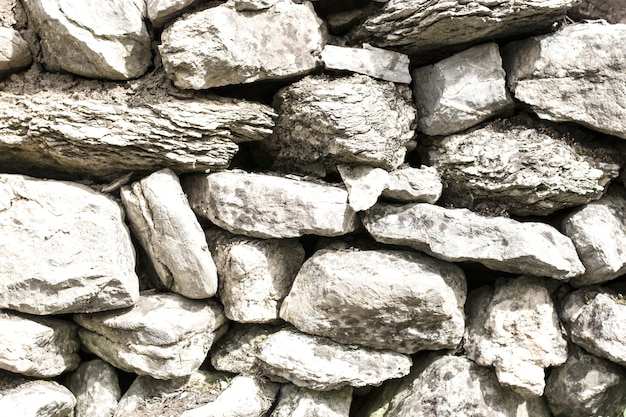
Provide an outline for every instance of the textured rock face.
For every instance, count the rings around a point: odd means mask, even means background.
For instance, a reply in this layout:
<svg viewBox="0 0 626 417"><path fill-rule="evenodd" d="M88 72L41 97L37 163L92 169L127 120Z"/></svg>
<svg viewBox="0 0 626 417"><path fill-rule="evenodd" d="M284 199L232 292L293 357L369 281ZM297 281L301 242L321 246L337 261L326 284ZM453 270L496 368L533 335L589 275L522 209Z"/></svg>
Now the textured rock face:
<svg viewBox="0 0 626 417"><path fill-rule="evenodd" d="M441 196L443 189L443 185L440 177L437 171L434 167L421 166L420 168L411 168L413 167L402 168L389 173L387 184L381 195L390 200L401 202L424 202L434 204Z"/></svg>
<svg viewBox="0 0 626 417"><path fill-rule="evenodd" d="M623 75L626 64L626 52L619 46L626 42L626 25L621 24L613 25L598 23L585 23L565 26L554 34L535 37L512 43L508 48L505 61L508 76L507 80L516 98L529 105L541 118L562 122L575 122L595 130L626 139L626 87L623 82Z"/></svg>
<svg viewBox="0 0 626 417"><path fill-rule="evenodd" d="M337 167L349 195L348 199L350 204L354 211L360 211L365 210L371 207L377 202L378 198L386 187L388 182L389 176L388 172L380 168L364 166L351 167L343 165Z"/></svg>
<svg viewBox="0 0 626 417"><path fill-rule="evenodd" d="M416 112L411 101L411 95L409 87L376 80L359 74L348 77L331 78L327 76L310 76L279 91L275 97L273 104L279 114L274 134L260 145L274 160L274 166L324 176L327 169L334 170L334 166L339 163L375 166L390 170L399 166L403 161L406 151L405 145L411 140L414 134Z"/></svg>
<svg viewBox="0 0 626 417"><path fill-rule="evenodd" d="M220 339L211 352L211 363L216 370L238 374L252 375L259 374L260 361L258 360L257 355L264 341L272 334L280 330L280 327L273 327L250 324L251 325L241 325L233 327Z"/></svg>
<svg viewBox="0 0 626 417"><path fill-rule="evenodd" d="M121 392L117 374L114 368L106 362L97 359L87 362L83 362L66 380L66 385L72 392L76 399L76 405L74 409L74 417L112 417L118 406L118 402L121 396Z"/></svg>
<svg viewBox="0 0 626 417"><path fill-rule="evenodd" d="M477 214L465 209L448 209L424 203L409 204L401 206L379 203L362 215L363 225L378 242L407 246L423 251L441 259L454 262L469 261L478 262L492 269L508 272L550 277L561 280L566 280L582 274L585 270L577 255L571 240L547 224L530 222L523 223L503 217L488 217Z"/></svg>
<svg viewBox="0 0 626 417"><path fill-rule="evenodd" d="M335 70L345 70L363 74L376 78L392 82L410 84L411 78L409 71L409 57L403 54L378 48L374 48L365 44L363 48L351 48L332 45L326 45L321 55L325 68Z"/></svg>
<svg viewBox="0 0 626 417"><path fill-rule="evenodd" d="M3 77L9 74L23 69L29 66L32 62L32 56L27 43L15 29L0 27L0 77Z"/></svg>
<svg viewBox="0 0 626 417"><path fill-rule="evenodd" d="M164 68L177 87L187 89L202 89L233 84L249 83L254 81L290 78L312 72L319 64L319 56L325 44L327 35L325 26L317 16L309 2L299 4L286 0L279 1L265 9L248 11L241 1L237 2L231 0L222 5L191 14L176 21L162 33L162 44L159 48L163 61Z"/></svg>
<svg viewBox="0 0 626 417"><path fill-rule="evenodd" d="M377 251L319 251L306 261L299 272L289 295L284 301L281 311L281 318L293 324L303 332L328 337L340 343L362 345L379 349L389 349L405 353L414 353L420 350L434 350L456 347L463 335L465 323L463 309L466 293L465 277L461 269L453 265L414 252L381 250Z"/></svg>
<svg viewBox="0 0 626 417"><path fill-rule="evenodd" d="M345 387L339 390L322 392L301 388L291 384L286 384L281 387L280 394L278 398L276 406L270 417L348 417L352 400L352 393L353 389L350 387Z"/></svg>
<svg viewBox="0 0 626 417"><path fill-rule="evenodd" d="M413 87L414 97L418 112L418 129L429 135L446 135L466 129L505 111L513 108L513 101L505 86L505 73L502 67L502 61L497 43L489 43L484 45L473 47L432 65L416 69L413 73L414 82Z"/></svg>
<svg viewBox="0 0 626 417"><path fill-rule="evenodd" d="M351 232L356 228L357 220L355 212L348 205L348 193L343 189L329 184L237 171L231 171L190 177L183 184L192 208L199 215L208 219L216 225L233 233L262 238L290 238L310 234L325 236L338 236Z"/></svg>
<svg viewBox="0 0 626 417"><path fill-rule="evenodd" d="M45 65L49 71L65 71L87 77L117 80L124 80L141 76L151 63L150 38L143 22L143 12L133 0L114 0L103 2L88 0L73 2L66 0L25 0L25 5L41 39L41 44Z"/></svg>
<svg viewBox="0 0 626 417"><path fill-rule="evenodd" d="M182 11L188 6L193 4L195 0L145 0L146 4L146 13L153 26L158 28L162 27L172 18Z"/></svg>
<svg viewBox="0 0 626 417"><path fill-rule="evenodd" d="M569 11L567 14L579 19L604 19L611 23L626 23L626 10L621 0L582 0L579 4Z"/></svg>
<svg viewBox="0 0 626 417"><path fill-rule="evenodd" d="M39 380L37 381L30 381L5 375L1 375L0 380L0 410L3 415L9 416L32 417L69 417L73 416L73 412L76 401L71 392L66 388L56 382Z"/></svg>
<svg viewBox="0 0 626 417"><path fill-rule="evenodd" d="M0 308L8 308L32 314L53 314L77 312L91 312L133 306L139 295L138 279L135 273L134 251L128 230L124 223L120 206L111 199L88 188L74 183L41 180L19 175L0 175L0 252L5 260L0 264Z"/></svg>

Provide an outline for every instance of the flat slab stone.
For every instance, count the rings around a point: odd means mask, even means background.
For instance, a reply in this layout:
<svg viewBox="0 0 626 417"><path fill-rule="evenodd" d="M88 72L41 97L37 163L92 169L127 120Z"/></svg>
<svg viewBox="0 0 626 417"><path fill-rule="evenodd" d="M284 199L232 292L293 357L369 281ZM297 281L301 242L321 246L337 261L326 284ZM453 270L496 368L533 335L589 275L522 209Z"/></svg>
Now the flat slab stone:
<svg viewBox="0 0 626 417"><path fill-rule="evenodd" d="M0 77L3 77L11 73L19 71L29 66L32 62L32 55L27 43L22 37L19 32L11 28L0 27Z"/></svg>
<svg viewBox="0 0 626 417"><path fill-rule="evenodd" d="M12 375L4 373L0 375L0 413L5 416L36 417L68 417L73 416L73 411L76 403L76 399L68 389L58 383L53 381L37 380L29 380L16 377Z"/></svg>
<svg viewBox="0 0 626 417"><path fill-rule="evenodd" d="M121 396L121 391L116 370L109 364L99 359L96 359L81 363L79 367L65 378L65 383L68 389L70 389L76 398L76 405L74 409L74 417L112 417L118 407L118 402Z"/></svg>
<svg viewBox="0 0 626 417"><path fill-rule="evenodd" d="M353 391L352 387L345 387L339 390L321 392L299 387L292 384L286 384L281 386L280 393L273 412L269 417L283 417L304 416L327 417L348 417L352 400L352 395Z"/></svg>
<svg viewBox="0 0 626 417"><path fill-rule="evenodd" d="M354 48L331 45L326 45L321 53L321 57L324 63L325 69L349 71L359 73L383 80L407 84L411 83L411 76L409 72L409 58L407 55L370 46L366 44L361 48Z"/></svg>
<svg viewBox="0 0 626 417"><path fill-rule="evenodd" d="M443 189L443 184L439 174L436 168L422 165L420 168L407 167L398 169L389 173L388 177L387 184L382 192L382 196L389 200L400 202L424 202L434 204L441 196Z"/></svg>

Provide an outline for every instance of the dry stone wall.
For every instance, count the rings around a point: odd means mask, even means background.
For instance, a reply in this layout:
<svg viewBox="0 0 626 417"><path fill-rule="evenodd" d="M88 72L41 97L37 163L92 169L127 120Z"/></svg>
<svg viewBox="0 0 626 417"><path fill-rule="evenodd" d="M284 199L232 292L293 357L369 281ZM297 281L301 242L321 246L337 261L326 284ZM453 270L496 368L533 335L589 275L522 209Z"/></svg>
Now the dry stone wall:
<svg viewBox="0 0 626 417"><path fill-rule="evenodd" d="M402 417L413 416L618 417L626 413L626 173L626 27L623 0L594 1L260 0L199 1L195 0L0 0L0 415L27 417Z"/></svg>

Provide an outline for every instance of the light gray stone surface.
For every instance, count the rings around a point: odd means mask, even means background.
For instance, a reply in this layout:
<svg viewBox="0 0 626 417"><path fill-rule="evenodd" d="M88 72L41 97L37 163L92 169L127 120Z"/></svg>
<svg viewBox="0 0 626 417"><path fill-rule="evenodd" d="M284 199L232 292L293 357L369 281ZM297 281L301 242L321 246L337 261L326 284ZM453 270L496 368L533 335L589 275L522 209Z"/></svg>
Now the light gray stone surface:
<svg viewBox="0 0 626 417"><path fill-rule="evenodd" d="M424 202L434 204L441 196L443 189L443 184L436 168L422 165L420 168L406 167L395 170L389 173L387 184L381 195L387 199L399 202Z"/></svg>
<svg viewBox="0 0 626 417"><path fill-rule="evenodd" d="M469 261L478 262L492 269L507 272L549 277L560 280L566 280L582 274L585 270L577 255L572 241L547 224L535 222L519 222L505 217L489 217L477 214L465 209L449 209L424 203L407 204L403 206L379 203L362 215L363 225L376 240L383 243L408 246L423 251L441 259L454 262Z"/></svg>
<svg viewBox="0 0 626 417"><path fill-rule="evenodd" d="M0 77L3 77L9 74L23 69L29 66L32 62L32 56L27 43L22 37L19 32L11 28L0 27Z"/></svg>
<svg viewBox="0 0 626 417"><path fill-rule="evenodd" d="M13 377L9 375L0 375L0 414L4 416L35 417L72 417L76 400L72 394L68 389L54 381L37 380L31 381Z"/></svg>
<svg viewBox="0 0 626 417"><path fill-rule="evenodd" d="M181 13L189 6L193 4L196 0L145 0L146 4L146 15L154 27L161 28L170 20L177 16L177 14Z"/></svg>
<svg viewBox="0 0 626 417"><path fill-rule="evenodd" d="M366 166L360 166L352 167L340 164L337 168L349 195L348 200L354 211L360 211L365 210L371 207L377 202L378 198L386 187L389 179L389 173L381 168L377 168Z"/></svg>
<svg viewBox="0 0 626 417"><path fill-rule="evenodd" d="M76 405L74 409L74 417L111 417L116 412L121 395L121 391L117 374L115 369L110 364L98 359L81 363L79 367L73 372L66 377L65 382L67 387L74 395L76 399Z"/></svg>
<svg viewBox="0 0 626 417"><path fill-rule="evenodd" d="M348 417L352 400L353 387L345 387L339 390L321 392L299 387L292 384L282 385L276 405L270 417Z"/></svg>
<svg viewBox="0 0 626 417"><path fill-rule="evenodd" d="M372 47L366 44L361 48L354 48L331 45L326 45L321 53L321 57L324 63L325 69L349 71L366 75L383 80L407 84L411 83L411 76L409 72L409 56L393 51Z"/></svg>
<svg viewBox="0 0 626 417"><path fill-rule="evenodd" d="M577 19L603 19L611 23L626 23L626 9L624 6L623 0L583 0L567 13Z"/></svg>
<svg viewBox="0 0 626 417"><path fill-rule="evenodd" d="M280 328L253 324L246 325L238 325L231 327L227 333L216 344L211 350L210 356L213 367L218 370L235 374L256 375L260 373L259 369L260 363L258 359L258 353L264 341L272 334L280 330Z"/></svg>

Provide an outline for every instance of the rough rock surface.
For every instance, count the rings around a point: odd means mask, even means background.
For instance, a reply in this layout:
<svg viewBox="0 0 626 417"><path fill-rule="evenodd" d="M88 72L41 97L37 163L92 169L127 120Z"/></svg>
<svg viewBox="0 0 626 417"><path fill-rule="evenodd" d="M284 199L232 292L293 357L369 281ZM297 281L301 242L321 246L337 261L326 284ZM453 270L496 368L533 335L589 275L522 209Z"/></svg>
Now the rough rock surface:
<svg viewBox="0 0 626 417"><path fill-rule="evenodd" d="M220 306L214 301L189 300L178 295L170 294L142 295L134 308L125 310L100 313L75 315L74 320L83 327L79 331L79 336L85 348L118 368L141 375L148 375L158 379L169 379L190 375L201 365L214 341L222 335L225 330L226 319Z"/></svg>
<svg viewBox="0 0 626 417"><path fill-rule="evenodd" d="M47 378L57 376L64 372L75 369L80 363L78 352L80 345L76 332L76 324L54 318L29 316L7 311L0 312L0 327L3 331L3 339L0 345L0 368L13 372L30 376Z"/></svg>
<svg viewBox="0 0 626 417"><path fill-rule="evenodd" d="M132 306L139 296L139 285L135 270L134 252L129 233L124 223L121 207L111 199L84 186L67 182L42 180L19 175L2 174L0 178L0 248L4 261L0 263L0 308L7 308L33 314L54 314L76 312L92 312Z"/></svg>
<svg viewBox="0 0 626 417"><path fill-rule="evenodd" d="M260 363L257 356L263 342L272 334L280 330L280 327L273 327L251 324L246 325L237 325L231 328L216 344L211 350L211 363L215 369L236 374L253 375L258 375Z"/></svg>
<svg viewBox="0 0 626 417"><path fill-rule="evenodd" d="M150 38L143 21L143 12L133 0L113 0L102 2L95 0L85 0L78 2L63 0L25 0L24 3L29 13L30 20L35 26L40 37L44 63L49 71L65 71L87 77L117 80L124 80L141 76L151 63Z"/></svg>
<svg viewBox="0 0 626 417"><path fill-rule="evenodd" d="M273 160L274 166L324 176L327 170L334 171L334 166L340 163L376 166L389 170L396 168L403 162L407 144L414 136L416 112L411 100L411 93L408 87L374 79L364 75L356 74L348 77L310 76L280 90L274 98L273 106L279 114L274 135L260 144Z"/></svg>
<svg viewBox="0 0 626 417"><path fill-rule="evenodd" d="M423 251L441 259L454 262L469 261L478 262L492 269L507 272L549 277L561 280L566 280L582 274L585 270L570 239L558 232L555 228L543 223L527 222L523 223L505 217L488 217L477 214L465 209L449 209L424 203L409 204L402 206L379 203L364 213L362 217L363 223L371 235L379 242L407 246Z"/></svg>
<svg viewBox="0 0 626 417"><path fill-rule="evenodd" d="M471 48L431 65L413 70L413 93L418 112L418 128L427 135L447 135L464 130L483 121L513 108L514 104L505 85L505 75L498 45L493 42Z"/></svg>
<svg viewBox="0 0 626 417"><path fill-rule="evenodd" d="M120 194L135 235L147 253L161 282L167 289L191 299L210 298L216 294L218 284L216 267L211 256L203 231L184 194L177 175L171 169L163 169L129 186L122 187Z"/></svg>
<svg viewBox="0 0 626 417"><path fill-rule="evenodd" d="M185 89L204 89L233 84L249 83L254 81L290 78L311 72L320 64L319 56L326 42L326 29L322 21L317 17L311 3L307 2L300 4L287 0L279 1L264 10L236 10L244 3L231 0L221 5L188 15L176 21L163 31L160 51L164 68L177 87Z"/></svg>
<svg viewBox="0 0 626 417"><path fill-rule="evenodd" d="M433 167L423 166L419 168L407 167L396 170L389 173L387 184L382 193L383 197L390 200L400 202L424 202L434 204L440 197L443 191L443 185L437 169Z"/></svg>
<svg viewBox="0 0 626 417"><path fill-rule="evenodd" d="M579 4L569 11L568 15L572 16L576 19L603 19L611 23L626 23L626 8L624 8L623 0L582 0Z"/></svg>
<svg viewBox="0 0 626 417"><path fill-rule="evenodd" d="M67 387L74 395L76 399L76 405L74 409L74 417L112 417L118 406L118 402L121 396L121 392L116 371L111 365L99 359L95 359L87 362L83 362L77 369L66 378L65 383Z"/></svg>
<svg viewBox="0 0 626 417"><path fill-rule="evenodd" d="M68 389L54 381L49 381L39 380L31 381L3 373L0 376L0 411L3 416L38 417L69 417L73 416L73 412L76 401L73 395Z"/></svg>
<svg viewBox="0 0 626 417"><path fill-rule="evenodd" d="M528 104L542 118L559 122L575 122L595 130L626 139L626 86L623 81L623 75L626 70L626 51L621 47L626 41L626 24L609 25L602 23L585 23L565 26L555 33L515 42L507 46L505 54L505 65L509 87L517 99Z"/></svg>
<svg viewBox="0 0 626 417"><path fill-rule="evenodd" d="M299 387L292 384L286 384L281 387L280 393L275 407L270 417L348 417L352 400L353 387L345 387L339 390L321 392Z"/></svg>
<svg viewBox="0 0 626 417"><path fill-rule="evenodd" d="M416 252L383 250L349 251L335 251L323 250L317 252L305 262L295 280L294 284L281 309L281 318L295 325L300 331L330 338L340 343L362 345L378 349L388 349L411 354L421 350L435 350L456 347L461 340L465 327L463 308L467 291L464 273L459 267Z"/></svg>
<svg viewBox="0 0 626 417"><path fill-rule="evenodd" d="M310 234L325 236L336 236L345 234L355 230L358 220L355 213L348 205L348 195L345 189L324 183L238 171L228 171L205 175L198 175L187 178L183 185L192 208L199 215L208 219L216 225L233 233L260 238L290 238Z"/></svg>
<svg viewBox="0 0 626 417"><path fill-rule="evenodd" d="M0 27L0 77L3 77L9 74L23 69L29 66L32 62L32 56L27 43L17 31L10 28Z"/></svg>
<svg viewBox="0 0 626 417"><path fill-rule="evenodd" d="M326 45L321 53L321 57L324 63L325 69L336 70L343 70L368 75L372 77L387 81L407 84L411 83L411 76L409 72L409 57L403 54L378 48L375 48L365 44L363 48L353 48L330 45Z"/></svg>
<svg viewBox="0 0 626 417"><path fill-rule="evenodd" d="M366 166L360 166L352 167L340 164L337 168L349 195L348 200L353 210L358 211L366 210L375 204L387 185L389 176L388 172L381 168L377 168Z"/></svg>
<svg viewBox="0 0 626 417"><path fill-rule="evenodd" d="M496 281L495 288L483 287L469 294L466 310L468 324L465 337L465 351L468 358L483 366L494 366L497 378L502 386L509 387L525 398L541 397L545 387L545 368L560 365L566 361L568 356L567 342L562 336L557 312L544 279L527 276L512 279L504 278Z"/></svg>
<svg viewBox="0 0 626 417"><path fill-rule="evenodd" d="M154 27L161 28L170 20L175 17L187 7L193 4L196 0L146 0L146 15Z"/></svg>
<svg viewBox="0 0 626 417"><path fill-rule="evenodd" d="M216 263L220 281L219 295L228 319L243 323L260 323L276 321L279 317L280 308L292 285L294 279L304 260L305 253L301 244L296 239L257 239L238 236L216 229L208 229L206 235Z"/></svg>
<svg viewBox="0 0 626 417"><path fill-rule="evenodd" d="M527 117L516 117L495 121L472 131L435 139L427 152L428 163L436 167L448 185L443 197L445 201L458 206L478 209L496 207L517 215L546 215L563 208L581 205L601 197L610 181L618 175L621 162L612 157L610 153L594 149L586 134L572 138L561 132L554 126L537 122Z"/></svg>

